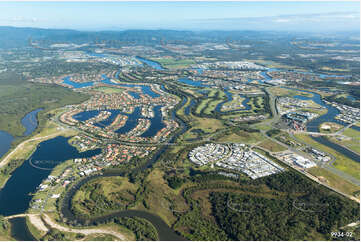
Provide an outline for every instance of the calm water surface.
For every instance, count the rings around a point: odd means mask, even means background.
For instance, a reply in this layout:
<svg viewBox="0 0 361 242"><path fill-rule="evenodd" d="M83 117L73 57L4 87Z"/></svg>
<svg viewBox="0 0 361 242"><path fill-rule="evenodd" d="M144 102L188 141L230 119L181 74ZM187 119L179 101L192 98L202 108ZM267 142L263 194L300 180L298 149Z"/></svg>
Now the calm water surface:
<svg viewBox="0 0 361 242"><path fill-rule="evenodd" d="M35 151L28 160L25 160L23 164L14 171L2 190L0 190L0 214L6 216L23 213L28 209L30 200L31 200L32 196L31 194L35 192L39 184L50 174L52 169L57 165L66 160L78 158L84 158L93 156L101 153L101 149L97 149L79 153L76 148L68 144L68 138L60 136L40 143Z"/></svg>
<svg viewBox="0 0 361 242"><path fill-rule="evenodd" d="M40 108L39 108L25 115L25 116L21 121L21 123L25 128L26 129L23 135L26 136L27 136L33 133L35 129L36 129L38 125L37 114L42 110L44 109Z"/></svg>

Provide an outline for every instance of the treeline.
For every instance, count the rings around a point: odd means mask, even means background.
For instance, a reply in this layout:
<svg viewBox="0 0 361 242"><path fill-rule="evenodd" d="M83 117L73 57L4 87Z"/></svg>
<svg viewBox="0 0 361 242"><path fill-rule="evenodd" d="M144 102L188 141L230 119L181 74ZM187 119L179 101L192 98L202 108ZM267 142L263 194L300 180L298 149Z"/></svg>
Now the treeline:
<svg viewBox="0 0 361 242"><path fill-rule="evenodd" d="M333 95L325 97L325 101L326 100L330 102L334 102L342 104L356 108L360 108L360 101L359 96L360 98L359 88L357 88L358 90L358 101L357 99L353 100L346 98L348 97L341 96L337 97L337 95ZM354 93L357 93L357 91L354 91Z"/></svg>
<svg viewBox="0 0 361 242"><path fill-rule="evenodd" d="M23 159L12 159L5 165L0 170L0 174L7 176L12 174L25 160Z"/></svg>
<svg viewBox="0 0 361 242"><path fill-rule="evenodd" d="M116 210L123 210L128 209L135 204L135 195L130 190L124 191L126 194L119 192L112 192L106 196L104 193L105 185L98 183L94 179L94 181L84 184L79 190L80 193L86 194L81 200L73 198L72 203L72 210L75 216L80 217L86 217L90 218L99 215Z"/></svg>
<svg viewBox="0 0 361 242"><path fill-rule="evenodd" d="M63 241L76 240L80 240L84 238L86 236L82 234L80 234L70 233L61 231L54 228L50 228L48 232L42 237L41 236L40 241Z"/></svg>
<svg viewBox="0 0 361 242"><path fill-rule="evenodd" d="M151 223L144 219L136 217L122 217L118 218L114 218L113 221L115 223L123 226L130 230L135 234L137 242L138 241L154 241L159 240L157 231L153 225Z"/></svg>
<svg viewBox="0 0 361 242"><path fill-rule="evenodd" d="M286 196L277 196L277 198L272 198L247 195L243 194L223 193L215 192L211 193L210 200L212 204L212 210L218 224L227 234L233 240L296 240L331 239L331 232L338 231L340 227L344 226L350 222L359 220L359 205L314 183L294 172L283 172L283 173L271 176L255 181L244 182L259 185L266 184L270 189L286 193ZM234 204L238 204L237 208Z"/></svg>

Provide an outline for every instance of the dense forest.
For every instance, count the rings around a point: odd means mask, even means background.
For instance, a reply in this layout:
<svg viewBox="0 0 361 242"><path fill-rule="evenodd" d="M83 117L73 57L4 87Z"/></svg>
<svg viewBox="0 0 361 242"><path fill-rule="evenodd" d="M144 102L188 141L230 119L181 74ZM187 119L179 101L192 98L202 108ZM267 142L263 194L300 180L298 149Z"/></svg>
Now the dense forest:
<svg viewBox="0 0 361 242"><path fill-rule="evenodd" d="M39 113L39 122L42 126L48 117L43 117L41 114L53 109L71 104L80 103L86 100L88 96L84 94L74 92L70 89L53 84L38 84L23 82L14 82L14 84L0 85L0 130L6 131L15 136L21 136L25 130L19 121L28 113L39 108L45 109Z"/></svg>
<svg viewBox="0 0 361 242"><path fill-rule="evenodd" d="M290 240L331 239L331 232L337 231L351 221L359 221L359 205L352 201L344 198L323 188L292 172L286 172L284 173L268 177L262 180L267 186L273 190L286 193L281 196L265 196L238 194L230 192L212 192L210 195L210 200L212 204L212 210L218 224L227 234L233 240ZM346 240L351 238L342 238Z"/></svg>

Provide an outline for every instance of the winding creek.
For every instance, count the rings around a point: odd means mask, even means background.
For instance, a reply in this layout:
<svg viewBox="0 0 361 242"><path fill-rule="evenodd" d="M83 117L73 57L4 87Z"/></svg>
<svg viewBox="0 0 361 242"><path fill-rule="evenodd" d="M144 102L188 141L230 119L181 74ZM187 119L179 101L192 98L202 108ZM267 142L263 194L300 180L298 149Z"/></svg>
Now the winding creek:
<svg viewBox="0 0 361 242"><path fill-rule="evenodd" d="M37 127L38 125L38 123L37 114L44 109L40 108L33 111L32 111L26 115L25 116L21 121L21 123L25 128L26 129L24 133L23 132L23 136L27 136L33 133Z"/></svg>
<svg viewBox="0 0 361 242"><path fill-rule="evenodd" d="M44 109L40 108L27 113L21 120L21 123L25 129L23 136L28 136L33 133L36 129L38 125L37 114ZM0 158L2 158L2 156L8 152L14 139L14 137L6 131L0 130Z"/></svg>

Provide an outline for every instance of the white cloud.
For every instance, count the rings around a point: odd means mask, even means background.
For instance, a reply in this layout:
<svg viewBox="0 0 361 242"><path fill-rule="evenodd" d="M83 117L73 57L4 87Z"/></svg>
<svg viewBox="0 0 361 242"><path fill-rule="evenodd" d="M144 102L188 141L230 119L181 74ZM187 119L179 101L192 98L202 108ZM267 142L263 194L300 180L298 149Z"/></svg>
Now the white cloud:
<svg viewBox="0 0 361 242"><path fill-rule="evenodd" d="M287 23L291 21L290 19L280 18L273 20L273 22L280 23Z"/></svg>

